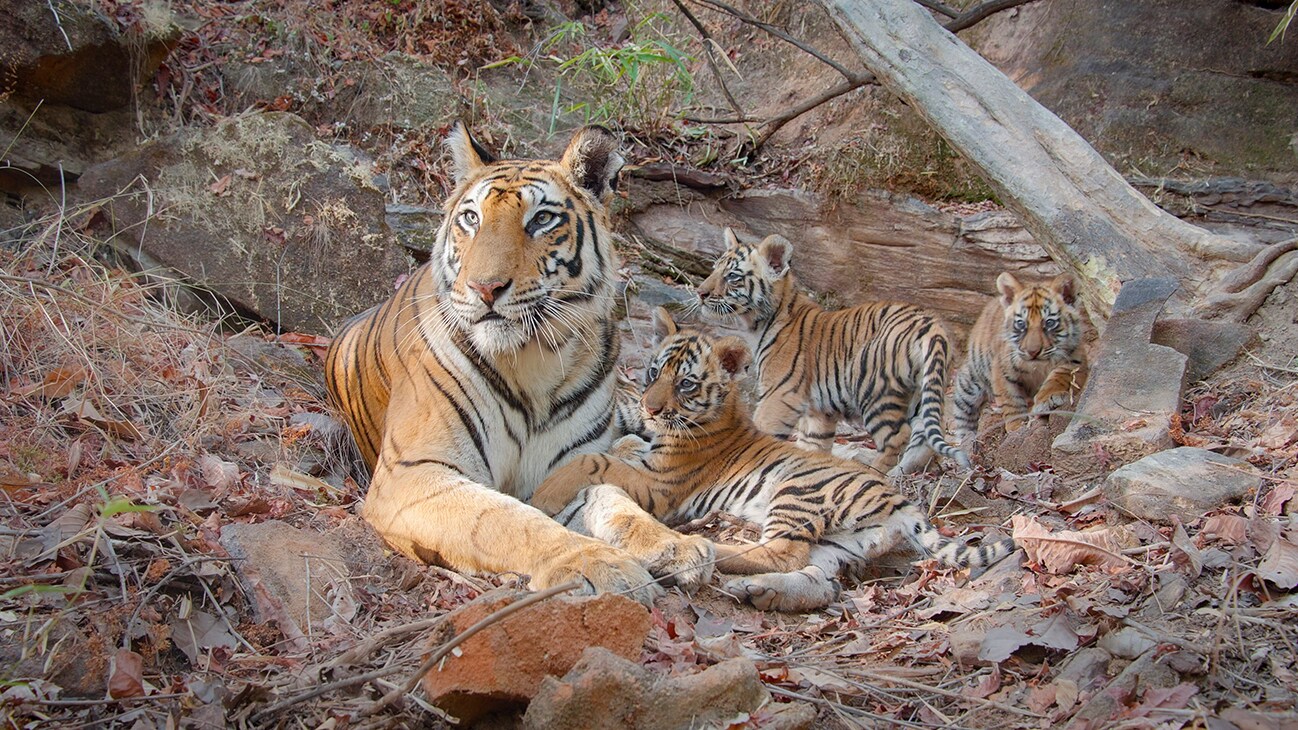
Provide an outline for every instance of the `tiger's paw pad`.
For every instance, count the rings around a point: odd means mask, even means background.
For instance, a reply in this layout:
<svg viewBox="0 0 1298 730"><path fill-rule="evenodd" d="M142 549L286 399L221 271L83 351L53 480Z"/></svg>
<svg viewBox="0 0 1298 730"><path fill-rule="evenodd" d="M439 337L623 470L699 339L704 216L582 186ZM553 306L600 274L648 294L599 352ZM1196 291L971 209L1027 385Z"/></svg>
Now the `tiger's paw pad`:
<svg viewBox="0 0 1298 730"><path fill-rule="evenodd" d="M584 584L579 592L585 594L618 593L651 607L654 600L665 593L663 589L643 566L632 555L612 547L596 543L579 548L557 558L545 569L532 577L531 586L534 590L541 590L575 580Z"/></svg>
<svg viewBox="0 0 1298 730"><path fill-rule="evenodd" d="M725 584L724 590L739 599L750 603L760 610L772 610L784 612L805 612L822 608L840 596L840 585L835 581L812 581L803 573L777 574L773 573L735 578Z"/></svg>

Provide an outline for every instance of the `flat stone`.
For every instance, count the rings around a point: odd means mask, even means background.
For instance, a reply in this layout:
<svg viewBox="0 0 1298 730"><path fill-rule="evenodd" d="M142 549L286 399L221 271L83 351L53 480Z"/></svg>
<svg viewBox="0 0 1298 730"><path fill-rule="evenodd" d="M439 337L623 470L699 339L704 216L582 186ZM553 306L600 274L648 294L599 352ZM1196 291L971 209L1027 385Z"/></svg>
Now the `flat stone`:
<svg viewBox="0 0 1298 730"><path fill-rule="evenodd" d="M751 661L744 659L731 659L711 667L701 673L662 679L636 664L607 651L591 647L562 679L546 678L524 717L523 727L550 730L584 730L632 728L636 730L671 730L689 727L725 727L746 714L752 726L782 730L794 730L810 727L817 715L811 707L802 703L774 704Z"/></svg>
<svg viewBox="0 0 1298 730"><path fill-rule="evenodd" d="M222 528L220 542L233 560L235 571L248 595L253 596L254 619L259 622L275 621L284 635L295 648L305 649L305 636L328 630L332 621L349 621L352 616L336 616L336 610L342 606L355 606L342 544L329 534L301 529L277 520L253 524L228 524Z"/></svg>
<svg viewBox="0 0 1298 730"><path fill-rule="evenodd" d="M1092 475L1173 446L1169 431L1172 416L1179 412L1188 357L1171 348L1151 343L1154 324L1165 303L1178 286L1173 279L1144 279L1127 282L1119 293L1091 364L1090 375L1069 428L1054 441L1053 448L1060 456L1056 464L1064 473Z"/></svg>
<svg viewBox="0 0 1298 730"><path fill-rule="evenodd" d="M1244 461L1194 447L1179 447L1148 456L1114 471L1104 483L1105 494L1112 501L1139 518L1155 522L1169 522L1174 516L1187 523L1224 504L1241 498L1261 486L1261 478L1250 473L1251 467Z"/></svg>
<svg viewBox="0 0 1298 730"><path fill-rule="evenodd" d="M1159 319L1155 324L1152 335L1152 343L1171 347L1188 357L1186 382L1199 382L1235 358L1256 334L1251 328L1238 323L1184 318Z"/></svg>
<svg viewBox="0 0 1298 730"><path fill-rule="evenodd" d="M424 676L423 686L432 703L468 724L488 714L519 710L537 693L547 675L562 676L573 668L588 647L601 647L612 656L637 659L650 627L649 613L636 602L618 595L606 594L593 597L571 598L560 597L538 603L495 623L471 637ZM433 639L436 643L461 632L491 614L527 595L521 591L502 591L489 600L477 600L452 614L446 636Z"/></svg>

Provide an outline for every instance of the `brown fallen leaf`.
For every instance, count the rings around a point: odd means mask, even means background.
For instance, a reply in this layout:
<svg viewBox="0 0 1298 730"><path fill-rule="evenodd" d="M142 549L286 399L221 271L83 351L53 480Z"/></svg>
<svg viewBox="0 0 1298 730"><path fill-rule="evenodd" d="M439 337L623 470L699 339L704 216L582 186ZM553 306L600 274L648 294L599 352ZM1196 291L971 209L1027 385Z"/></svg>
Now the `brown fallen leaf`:
<svg viewBox="0 0 1298 730"><path fill-rule="evenodd" d="M1203 561L1201 553L1187 534L1182 524L1177 520L1171 539L1172 547L1170 554L1174 564L1183 569L1192 578L1198 577L1202 571Z"/></svg>
<svg viewBox="0 0 1298 730"><path fill-rule="evenodd" d="M1284 589L1292 589L1298 586L1298 545L1293 541L1294 533L1287 532L1273 541L1258 567L1257 572L1264 579Z"/></svg>
<svg viewBox="0 0 1298 730"><path fill-rule="evenodd" d="M109 695L114 699L122 699L141 696L145 694L143 679L143 660L142 655L124 648L118 650L110 661L108 688Z"/></svg>
<svg viewBox="0 0 1298 730"><path fill-rule="evenodd" d="M54 399L68 396L89 376L85 368L78 366L56 368L47 373L41 382L20 389L16 394L22 397L34 397L46 399Z"/></svg>
<svg viewBox="0 0 1298 730"><path fill-rule="evenodd" d="M1027 516L1017 515L1011 519L1012 535L1015 542L1024 549L1029 559L1041 565L1048 573L1061 574L1071 572L1077 565L1092 565L1110 569L1125 568L1129 562L1121 553L1122 545L1116 534L1116 528L1106 528L1084 532L1063 530L1053 533L1043 525Z"/></svg>
<svg viewBox="0 0 1298 730"><path fill-rule="evenodd" d="M139 428L129 421L114 419L106 417L98 410L90 399L82 397L70 399L64 402L62 413L90 423L100 428L114 436L128 440L140 440L143 435Z"/></svg>
<svg viewBox="0 0 1298 730"><path fill-rule="evenodd" d="M1232 514L1218 514L1210 517L1206 520L1199 534L1206 537L1214 537L1233 545L1243 544L1247 539L1247 530L1248 520L1240 515Z"/></svg>

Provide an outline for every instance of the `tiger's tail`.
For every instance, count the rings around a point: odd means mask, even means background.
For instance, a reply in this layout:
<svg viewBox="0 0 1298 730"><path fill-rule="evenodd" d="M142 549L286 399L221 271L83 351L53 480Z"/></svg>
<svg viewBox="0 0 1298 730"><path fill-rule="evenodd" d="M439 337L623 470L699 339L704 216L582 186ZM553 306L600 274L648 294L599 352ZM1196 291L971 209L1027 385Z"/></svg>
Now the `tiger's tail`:
<svg viewBox="0 0 1298 730"><path fill-rule="evenodd" d="M917 506L909 504L897 511L904 521L905 535L910 543L920 552L947 566L980 568L989 566L1008 556L1017 549L1017 545L1011 538L990 542L982 542L976 545L969 545L944 537Z"/></svg>
<svg viewBox="0 0 1298 730"><path fill-rule="evenodd" d="M953 460L963 469L971 468L972 463L966 451L947 442L942 429L942 418L950 355L950 342L946 334L935 326L935 331L918 343L920 350L918 354L921 367L919 396L914 416L911 420L913 431L912 441L921 440L940 456Z"/></svg>

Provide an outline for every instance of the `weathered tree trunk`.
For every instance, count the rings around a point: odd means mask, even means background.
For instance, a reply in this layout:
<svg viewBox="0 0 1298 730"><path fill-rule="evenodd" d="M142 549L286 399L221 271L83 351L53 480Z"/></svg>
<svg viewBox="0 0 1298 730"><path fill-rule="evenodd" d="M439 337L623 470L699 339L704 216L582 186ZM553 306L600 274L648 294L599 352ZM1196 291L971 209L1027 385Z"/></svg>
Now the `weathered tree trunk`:
<svg viewBox="0 0 1298 730"><path fill-rule="evenodd" d="M1128 184L1081 136L932 18L929 12L910 0L822 0L846 36L880 82L920 112L949 143L979 167L1004 204L1020 216L1025 225L1056 261L1076 275L1086 307L1101 329L1122 282L1147 277L1173 277L1182 284L1172 308L1241 319L1252 313L1273 287L1293 276L1298 264L1294 241L1268 247L1218 236L1164 212ZM1227 276L1225 270L1241 262L1250 262Z"/></svg>

